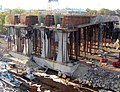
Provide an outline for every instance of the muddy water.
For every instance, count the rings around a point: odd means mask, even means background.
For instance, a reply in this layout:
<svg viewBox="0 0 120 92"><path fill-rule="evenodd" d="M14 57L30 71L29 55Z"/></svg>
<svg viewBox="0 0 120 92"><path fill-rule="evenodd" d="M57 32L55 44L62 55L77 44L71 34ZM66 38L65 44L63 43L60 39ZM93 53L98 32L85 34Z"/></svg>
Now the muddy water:
<svg viewBox="0 0 120 92"><path fill-rule="evenodd" d="M39 92L90 92L90 91L82 89L75 89L71 86L65 86L59 85L58 84L59 88L54 87L56 86L51 86L42 84L42 86L40 88L41 91ZM6 86L5 90L6 88L6 91L4 92L38 92L36 87L31 87L30 86L29 91L28 90L24 90L19 88L13 88L9 86Z"/></svg>
<svg viewBox="0 0 120 92"><path fill-rule="evenodd" d="M64 84L56 82L49 78L41 77L43 76L39 77L35 76L37 77L34 81L33 80L31 84L31 82L27 84L23 81L23 83L30 89L27 89L31 92L37 92L38 87L32 86L35 85L40 85L40 89L41 91L39 92L92 92L92 91L84 89L85 88L80 88L76 87L76 88L71 85ZM24 90L23 92L25 92Z"/></svg>
<svg viewBox="0 0 120 92"><path fill-rule="evenodd" d="M46 77L46 78L42 76L43 77L37 77L36 75L37 78L31 82L29 81L27 81L27 83L24 81L18 78L18 79L22 81L24 85L20 85L22 86L19 88L14 88L8 85L4 84L6 88L7 88L9 89L5 92L38 92L37 90L39 90L37 89L39 88L34 85L38 85L41 87L39 87L41 91L38 91L40 92L92 92L92 91L84 89L85 88L80 88L76 87L76 88L71 85L69 85L61 83L56 82L51 79Z"/></svg>

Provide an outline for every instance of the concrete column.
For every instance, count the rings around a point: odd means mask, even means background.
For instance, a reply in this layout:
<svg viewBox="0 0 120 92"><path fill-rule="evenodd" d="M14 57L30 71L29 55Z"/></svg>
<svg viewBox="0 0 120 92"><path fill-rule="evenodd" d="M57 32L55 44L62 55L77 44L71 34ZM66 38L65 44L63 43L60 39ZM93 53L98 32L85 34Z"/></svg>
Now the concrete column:
<svg viewBox="0 0 120 92"><path fill-rule="evenodd" d="M15 33L14 34L14 44L13 51L17 51L17 33L16 35L17 31L16 33L17 30L13 29Z"/></svg>
<svg viewBox="0 0 120 92"><path fill-rule="evenodd" d="M8 41L8 50L10 47L10 39L9 41L10 37L10 27L7 28L8 32L8 39L7 37Z"/></svg>
<svg viewBox="0 0 120 92"><path fill-rule="evenodd" d="M41 33L42 45L42 52L41 57L45 58L46 57L48 56L48 41L47 36L43 28L41 29Z"/></svg>
<svg viewBox="0 0 120 92"><path fill-rule="evenodd" d="M63 56L64 60L63 58L64 61L63 62L65 63L69 61L68 52L67 46L68 40L68 34L67 33L63 33Z"/></svg>
<svg viewBox="0 0 120 92"><path fill-rule="evenodd" d="M57 31L58 37L58 41L59 39L58 46L58 52L56 61L62 63L63 54L62 56L63 52L62 37L62 33L58 32Z"/></svg>
<svg viewBox="0 0 120 92"><path fill-rule="evenodd" d="M15 42L15 43L13 47L13 51L17 51L17 45L16 34L15 36L15 40L14 38Z"/></svg>
<svg viewBox="0 0 120 92"><path fill-rule="evenodd" d="M69 61L68 52L67 48L68 38L68 34L67 33L57 32L59 40L58 45L58 51L57 60L56 61L61 63L64 62L65 63Z"/></svg>
<svg viewBox="0 0 120 92"><path fill-rule="evenodd" d="M45 47L46 51L46 54L45 54L47 58L48 54L48 41L46 33L45 35L45 45L46 49Z"/></svg>
<svg viewBox="0 0 120 92"><path fill-rule="evenodd" d="M26 39L24 37L24 45L23 50L23 54L26 54Z"/></svg>
<svg viewBox="0 0 120 92"><path fill-rule="evenodd" d="M55 32L55 42L59 42L57 41L59 40L57 32ZM55 31L56 31L56 30L55 29Z"/></svg>
<svg viewBox="0 0 120 92"><path fill-rule="evenodd" d="M20 37L18 37L18 42L17 44L18 46L17 45L18 49L17 47L18 51L19 53L21 48L20 47Z"/></svg>
<svg viewBox="0 0 120 92"><path fill-rule="evenodd" d="M31 39L28 39L28 54L30 55L31 54L33 50L32 49L32 43Z"/></svg>
<svg viewBox="0 0 120 92"><path fill-rule="evenodd" d="M24 39L24 45L23 54L27 55L28 53L28 39Z"/></svg>

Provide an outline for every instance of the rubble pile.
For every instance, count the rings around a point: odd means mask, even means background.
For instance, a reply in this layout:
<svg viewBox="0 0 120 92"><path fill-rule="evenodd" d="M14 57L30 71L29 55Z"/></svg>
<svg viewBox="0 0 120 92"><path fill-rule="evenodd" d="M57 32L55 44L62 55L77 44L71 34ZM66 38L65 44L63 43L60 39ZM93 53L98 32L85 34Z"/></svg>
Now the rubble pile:
<svg viewBox="0 0 120 92"><path fill-rule="evenodd" d="M79 82L83 84L88 84L89 86L101 88L106 89L108 89L118 92L120 91L120 73L118 72L116 72L105 70L98 68L93 68L95 69L90 68L88 71L79 78Z"/></svg>

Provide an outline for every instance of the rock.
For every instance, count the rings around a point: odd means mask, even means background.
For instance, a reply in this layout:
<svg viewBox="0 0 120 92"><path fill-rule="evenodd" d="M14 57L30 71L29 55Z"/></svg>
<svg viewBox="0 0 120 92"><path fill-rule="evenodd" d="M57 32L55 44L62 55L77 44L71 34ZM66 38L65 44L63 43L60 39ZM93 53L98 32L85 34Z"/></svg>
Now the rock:
<svg viewBox="0 0 120 92"><path fill-rule="evenodd" d="M119 91L120 92L120 82L119 77L120 79L119 74L119 72L115 72L106 70L99 68L92 68L90 69L79 78L79 82L80 81L84 84L88 84L89 86L98 87L106 89L110 89L114 91Z"/></svg>

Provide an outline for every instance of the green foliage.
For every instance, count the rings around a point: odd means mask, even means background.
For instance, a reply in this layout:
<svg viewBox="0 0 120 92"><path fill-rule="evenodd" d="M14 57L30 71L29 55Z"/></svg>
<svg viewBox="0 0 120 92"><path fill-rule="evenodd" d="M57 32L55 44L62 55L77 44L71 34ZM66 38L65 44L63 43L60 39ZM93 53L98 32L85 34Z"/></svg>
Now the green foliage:
<svg viewBox="0 0 120 92"><path fill-rule="evenodd" d="M103 8L101 9L97 12L101 15L109 15L111 11L108 9Z"/></svg>
<svg viewBox="0 0 120 92"><path fill-rule="evenodd" d="M61 19L63 15L59 14L55 14L55 23L57 24L61 24L62 20L61 22Z"/></svg>
<svg viewBox="0 0 120 92"><path fill-rule="evenodd" d="M6 15L5 18L5 24L9 24L9 15Z"/></svg>
<svg viewBox="0 0 120 92"><path fill-rule="evenodd" d="M26 11L21 14L25 14L32 15L38 15L42 13L38 10L33 10L31 11Z"/></svg>
<svg viewBox="0 0 120 92"><path fill-rule="evenodd" d="M5 20L4 22L5 18L4 12L0 12L0 33L3 32L4 28L4 26Z"/></svg>
<svg viewBox="0 0 120 92"><path fill-rule="evenodd" d="M44 23L45 15L41 14L39 16L39 23Z"/></svg>
<svg viewBox="0 0 120 92"><path fill-rule="evenodd" d="M13 10L9 9L3 13L5 14L3 15L10 15L12 11Z"/></svg>
<svg viewBox="0 0 120 92"><path fill-rule="evenodd" d="M115 12L108 9L103 8L97 11L98 10L92 10L88 8L85 10L87 11L86 15L96 16L99 15L115 15Z"/></svg>
<svg viewBox="0 0 120 92"><path fill-rule="evenodd" d="M96 16L98 13L98 11L96 10L92 10L88 8L85 10L87 11L86 15L92 16Z"/></svg>
<svg viewBox="0 0 120 92"><path fill-rule="evenodd" d="M11 14L21 14L25 12L25 10L17 8L15 10L14 8L11 12Z"/></svg>

